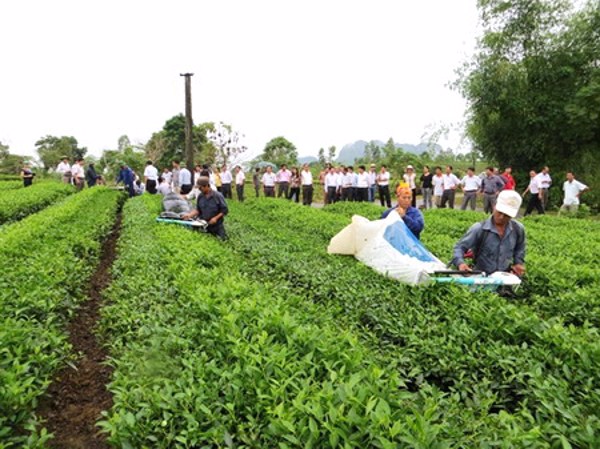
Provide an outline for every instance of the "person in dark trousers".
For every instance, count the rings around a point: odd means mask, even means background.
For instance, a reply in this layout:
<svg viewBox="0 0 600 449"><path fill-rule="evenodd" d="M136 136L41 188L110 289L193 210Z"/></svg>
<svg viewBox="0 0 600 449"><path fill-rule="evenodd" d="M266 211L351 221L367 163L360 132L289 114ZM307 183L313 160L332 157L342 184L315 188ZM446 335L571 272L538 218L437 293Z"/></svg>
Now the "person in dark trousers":
<svg viewBox="0 0 600 449"><path fill-rule="evenodd" d="M420 178L422 195L423 195L423 204L425 209L431 209L433 206L432 200L433 190L433 186L432 181L433 175L430 171L429 166L425 165L423 169L423 173Z"/></svg>
<svg viewBox="0 0 600 449"><path fill-rule="evenodd" d="M21 170L21 178L23 179L24 187L32 186L33 178L35 175L32 171L29 164L24 164L23 168Z"/></svg>
<svg viewBox="0 0 600 449"><path fill-rule="evenodd" d="M384 202L387 207L390 208L392 207L391 202L391 198L389 188L390 175L387 170L385 165L382 165L380 172L377 176L377 182L381 206L384 206Z"/></svg>
<svg viewBox="0 0 600 449"><path fill-rule="evenodd" d="M231 185L233 181L233 177L231 173L228 169L225 163L221 168L220 174L221 182L221 188L222 193L225 198L232 199L232 192Z"/></svg>
<svg viewBox="0 0 600 449"><path fill-rule="evenodd" d="M235 178L236 190L237 196L239 201L242 202L244 201L244 193L245 179L245 175L241 167L242 166L237 165L235 169L236 174Z"/></svg>
<svg viewBox="0 0 600 449"><path fill-rule="evenodd" d="M85 174L86 181L88 185L88 187L92 187L95 186L99 177L96 172L95 169L95 164L94 162L90 162L86 171Z"/></svg>
<svg viewBox="0 0 600 449"><path fill-rule="evenodd" d="M303 205L309 206L312 204L313 194L313 178L309 168L309 164L304 164L300 175L302 188L302 193Z"/></svg>
<svg viewBox="0 0 600 449"><path fill-rule="evenodd" d="M118 177L116 181L117 184L123 182L125 188L128 192L130 198L135 196L135 187L134 189L135 176L132 170L125 164L121 164L121 169L120 169Z"/></svg>
<svg viewBox="0 0 600 449"><path fill-rule="evenodd" d="M208 223L207 231L222 240L228 239L224 227L224 218L228 211L228 207L222 193L211 190L209 178L205 177L199 177L197 184L200 190L200 194L197 199L196 209L182 216L182 219L189 220L199 216Z"/></svg>
<svg viewBox="0 0 600 449"><path fill-rule="evenodd" d="M530 182L527 188L523 193L523 197L528 193L530 195L524 216L528 216L532 213L534 208L538 211L538 214L544 214L544 208L542 202L542 190L539 183L539 179L536 175L536 171L532 170L530 172Z"/></svg>
<svg viewBox="0 0 600 449"><path fill-rule="evenodd" d="M505 184L501 177L495 174L494 167L490 166L486 168L486 177L483 178L480 189L483 194L484 213L492 213L498 196L503 189Z"/></svg>
<svg viewBox="0 0 600 449"><path fill-rule="evenodd" d="M300 198L300 191L301 179L300 174L296 166L291 168L290 187L291 185L289 194L288 199L292 200L298 203Z"/></svg>
<svg viewBox="0 0 600 449"><path fill-rule="evenodd" d="M260 168L256 167L254 172L252 180L255 191L255 195L257 199L259 197L260 185Z"/></svg>
<svg viewBox="0 0 600 449"><path fill-rule="evenodd" d="M157 186L159 174L157 168L153 164L151 160L146 161L146 166L144 172L145 191L151 194L156 194L157 192L156 188Z"/></svg>

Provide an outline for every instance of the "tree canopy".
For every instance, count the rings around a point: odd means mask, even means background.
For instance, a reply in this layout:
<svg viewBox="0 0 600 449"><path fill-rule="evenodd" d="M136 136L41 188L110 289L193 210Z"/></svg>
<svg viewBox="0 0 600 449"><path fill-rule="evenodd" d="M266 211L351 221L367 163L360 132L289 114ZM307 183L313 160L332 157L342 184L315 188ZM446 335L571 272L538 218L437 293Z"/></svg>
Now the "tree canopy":
<svg viewBox="0 0 600 449"><path fill-rule="evenodd" d="M260 158L265 161L271 162L279 166L286 164L289 166L298 164L298 152L295 145L284 137L280 136L272 139L267 143Z"/></svg>
<svg viewBox="0 0 600 449"><path fill-rule="evenodd" d="M145 146L145 153L147 158L155 162L157 166L162 167L171 166L172 160L177 159L185 162L185 118L183 114L179 114L167 120L160 131L155 132ZM192 134L192 138L194 150L194 160L213 163L215 159L216 150L206 137L206 132L214 126L212 123L204 123L193 126Z"/></svg>
<svg viewBox="0 0 600 449"><path fill-rule="evenodd" d="M65 157L72 161L78 158L83 158L87 152L87 147L79 147L76 137L70 136L64 136L60 137L48 135L38 140L35 144L36 150L43 164L46 169L53 168Z"/></svg>
<svg viewBox="0 0 600 449"><path fill-rule="evenodd" d="M106 175L109 180L115 178L120 168L123 163L130 167L136 173L141 176L147 159L143 147L136 145L132 145L127 135L123 135L118 140L117 149L112 149L104 150L97 164L97 168Z"/></svg>
<svg viewBox="0 0 600 449"><path fill-rule="evenodd" d="M467 132L476 149L502 166L512 165L526 171L548 165L558 174L571 170L595 180L600 172L597 157L600 150L600 8L592 0L576 11L569 2L561 0L479 0L478 4L483 28L478 50L472 62L463 70L459 85L468 102Z"/></svg>

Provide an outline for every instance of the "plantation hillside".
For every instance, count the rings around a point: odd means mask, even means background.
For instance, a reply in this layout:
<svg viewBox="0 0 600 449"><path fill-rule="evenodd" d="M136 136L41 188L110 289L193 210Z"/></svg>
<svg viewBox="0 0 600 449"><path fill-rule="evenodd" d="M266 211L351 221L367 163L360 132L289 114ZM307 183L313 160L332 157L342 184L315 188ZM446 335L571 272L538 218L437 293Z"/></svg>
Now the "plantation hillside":
<svg viewBox="0 0 600 449"><path fill-rule="evenodd" d="M225 221L229 239L223 243L210 235L155 221L161 210L161 196L145 195L125 201L122 193L101 186L67 196L17 222L4 225L0 234L0 254L6 263L1 296L0 361L0 447L68 447L81 429L66 437L57 424L74 406L75 414L98 413L90 432L107 447L128 448L273 447L440 448L494 447L513 448L598 447L600 426L600 313L599 286L600 221L544 216L523 218L528 240L527 277L514 299L446 284L411 287L379 275L351 257L330 255L325 252L330 239L350 222L353 213L376 219L383 209L372 204L344 203L316 209L273 198L229 203L230 212ZM98 305L98 325L92 327L107 360L80 368L92 383L105 383L110 398L89 396L84 403L67 406L60 395L75 395L62 382L75 371L68 364L80 363L73 325L92 301ZM424 245L446 262L456 241L471 224L486 217L480 213L438 209L425 211ZM98 304L86 287L96 276L97 265L107 267L111 276ZM27 265L20 263L24 249L33 249L35 255ZM107 259L106 241L116 244L112 259ZM64 408L48 412L48 401L58 401ZM96 379L94 369L105 373Z"/></svg>

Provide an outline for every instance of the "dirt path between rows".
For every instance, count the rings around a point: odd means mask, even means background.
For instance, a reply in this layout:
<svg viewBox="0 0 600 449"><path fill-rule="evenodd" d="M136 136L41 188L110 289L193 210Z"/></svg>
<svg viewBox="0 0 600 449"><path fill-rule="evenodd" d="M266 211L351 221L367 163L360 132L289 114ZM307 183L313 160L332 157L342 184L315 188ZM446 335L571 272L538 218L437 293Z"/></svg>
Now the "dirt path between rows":
<svg viewBox="0 0 600 449"><path fill-rule="evenodd" d="M102 290L108 286L111 280L110 269L116 256L116 248L121 226L121 213L119 212L113 229L103 244L100 262L91 280L87 294L89 299L80 306L76 315L68 327L69 339L75 353L81 354L75 365L76 369L66 367L58 373L38 408L38 415L43 419L47 430L55 435L48 447L64 449L102 449L109 448L104 434L100 434L96 423L101 417L101 412L112 407L112 396L107 389L107 385L110 381L112 369L102 363L107 359L107 353L96 338L94 332L100 317L100 309L102 305Z"/></svg>

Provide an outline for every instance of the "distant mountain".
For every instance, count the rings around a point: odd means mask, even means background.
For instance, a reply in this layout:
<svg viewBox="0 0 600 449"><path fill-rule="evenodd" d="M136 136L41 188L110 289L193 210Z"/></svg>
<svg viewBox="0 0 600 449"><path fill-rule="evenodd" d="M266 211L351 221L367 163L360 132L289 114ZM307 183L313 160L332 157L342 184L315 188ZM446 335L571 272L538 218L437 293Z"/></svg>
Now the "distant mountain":
<svg viewBox="0 0 600 449"><path fill-rule="evenodd" d="M304 157L299 157L298 160L299 165L302 165L306 163L309 164L313 163L318 161L318 158L313 156L302 156Z"/></svg>
<svg viewBox="0 0 600 449"><path fill-rule="evenodd" d="M365 148L368 142L363 140L359 140L353 143L344 145L340 151L337 160L338 163L348 164L353 163L355 159L363 157L365 152ZM394 143L395 147L401 149L406 152L420 155L427 150L428 144L426 143L421 143L417 145L400 143ZM378 140L373 140L374 143L381 147L385 147L385 142ZM436 151L441 151L442 147L436 144Z"/></svg>

